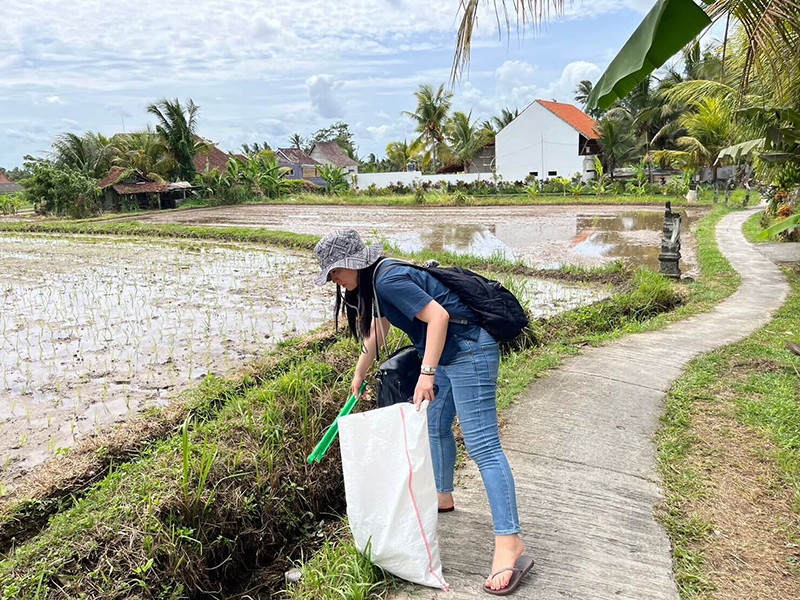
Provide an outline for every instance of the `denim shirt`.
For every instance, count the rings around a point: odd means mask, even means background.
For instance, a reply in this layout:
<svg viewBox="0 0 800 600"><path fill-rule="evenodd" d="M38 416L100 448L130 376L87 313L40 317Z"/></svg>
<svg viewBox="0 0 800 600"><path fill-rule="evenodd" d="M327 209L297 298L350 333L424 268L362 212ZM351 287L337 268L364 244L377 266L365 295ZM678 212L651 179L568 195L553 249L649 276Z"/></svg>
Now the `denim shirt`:
<svg viewBox="0 0 800 600"><path fill-rule="evenodd" d="M476 341L481 330L472 311L460 300L458 296L427 271L402 264L387 269L388 264L399 262L389 259L382 261L376 270L375 284L381 315L407 334L420 355L424 356L428 324L415 317L432 299L444 308L452 317L469 321L469 324L449 323L444 347L439 363L445 365L452 361L460 351L456 336Z"/></svg>

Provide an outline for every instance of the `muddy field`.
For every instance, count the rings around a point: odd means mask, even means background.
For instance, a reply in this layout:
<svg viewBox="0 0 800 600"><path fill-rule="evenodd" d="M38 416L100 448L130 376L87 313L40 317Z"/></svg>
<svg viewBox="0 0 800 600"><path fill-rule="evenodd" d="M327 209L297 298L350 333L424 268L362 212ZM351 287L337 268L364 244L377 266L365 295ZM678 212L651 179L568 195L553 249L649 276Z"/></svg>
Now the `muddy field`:
<svg viewBox="0 0 800 600"><path fill-rule="evenodd" d="M208 373L222 374L242 366L284 337L314 329L332 314L332 287L318 288L311 281L318 268L310 254L267 250L260 246L159 242L101 237L0 236L0 295L3 309L0 313L0 458L3 464L0 487L12 487L15 480L52 455L66 450L82 435L121 420L145 408L167 403L176 393L196 383ZM516 283L536 315L547 315L590 302L608 294L603 290L536 279Z"/></svg>
<svg viewBox="0 0 800 600"><path fill-rule="evenodd" d="M79 435L118 420L135 411L167 402L172 394L211 372L221 373L240 365L285 337L320 325L329 311L330 296L309 282L316 269L310 256L285 252L255 251L198 244L160 244L107 240L0 237L0 258L4 267L0 282L3 309L0 315L0 454L5 462L2 481L7 482L52 454L70 446Z"/></svg>
<svg viewBox="0 0 800 600"><path fill-rule="evenodd" d="M337 228L352 227L367 237L386 239L407 251L426 249L443 250L487 256L497 252L523 259L535 267L554 267L565 264L593 266L623 258L636 265L645 265L657 270L664 210L658 207L576 206L484 207L434 207L424 208L357 206L247 205L154 213L132 218L145 223L172 223L215 226L258 227L321 235ZM695 275L697 266L693 237L685 234L682 239L682 271ZM694 222L708 210L704 208L681 209L684 231L688 232Z"/></svg>

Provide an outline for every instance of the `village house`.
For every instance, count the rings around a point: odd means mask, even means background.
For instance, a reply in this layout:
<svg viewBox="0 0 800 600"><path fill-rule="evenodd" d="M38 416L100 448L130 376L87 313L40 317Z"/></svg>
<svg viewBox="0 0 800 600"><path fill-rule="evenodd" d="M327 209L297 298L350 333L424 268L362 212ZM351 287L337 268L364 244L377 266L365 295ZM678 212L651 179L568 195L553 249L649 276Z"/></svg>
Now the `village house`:
<svg viewBox="0 0 800 600"><path fill-rule="evenodd" d="M286 173L286 179L303 179L312 182L320 186L325 186L325 181L321 178L319 168L321 164L302 150L297 148L279 148L275 153L276 158L279 165L292 170Z"/></svg>
<svg viewBox="0 0 800 600"><path fill-rule="evenodd" d="M123 178L124 170L116 166L96 185L103 191L104 205L104 211L119 211L125 208L137 207L141 209L157 208L161 209L178 207L185 199L192 186L187 182L163 183L154 182L137 173Z"/></svg>
<svg viewBox="0 0 800 600"><path fill-rule="evenodd" d="M0 172L0 195L7 194L15 194L22 191L22 186L17 183L12 182L4 173Z"/></svg>
<svg viewBox="0 0 800 600"><path fill-rule="evenodd" d="M552 101L535 100L495 136L496 150L495 164L496 172L506 180L525 180L529 175L543 180L554 177L569 177L578 172L584 180L595 178L594 158L600 151L597 141L599 136L595 121L574 105Z"/></svg>
<svg viewBox="0 0 800 600"><path fill-rule="evenodd" d="M223 151L209 141L199 136L195 135L196 141L205 143L209 151L197 152L193 160L194 165L197 173L206 173L216 168L221 173L227 173L227 164L234 156Z"/></svg>
<svg viewBox="0 0 800 600"><path fill-rule="evenodd" d="M343 168L347 174L358 174L358 163L344 153L340 146L335 142L316 142L312 147L309 153L310 157L322 165L331 165Z"/></svg>

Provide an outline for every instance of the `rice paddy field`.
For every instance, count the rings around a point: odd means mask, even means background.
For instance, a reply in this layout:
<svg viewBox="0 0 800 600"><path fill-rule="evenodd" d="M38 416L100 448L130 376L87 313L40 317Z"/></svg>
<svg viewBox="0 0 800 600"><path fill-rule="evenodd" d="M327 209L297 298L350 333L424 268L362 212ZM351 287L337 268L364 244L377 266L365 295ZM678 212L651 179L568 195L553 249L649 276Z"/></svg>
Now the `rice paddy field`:
<svg viewBox="0 0 800 600"><path fill-rule="evenodd" d="M50 457L65 452L83 436L124 420L148 408L167 405L177 393L198 383L208 374L223 375L242 367L283 340L315 329L332 316L332 288L318 288L311 283L318 266L310 253L271 249L255 245L80 236L0 236L0 260L4 266L0 281L0 423L0 490L12 490L16 481ZM607 297L608 289L530 278L518 278L503 281L527 300L534 316L549 316Z"/></svg>

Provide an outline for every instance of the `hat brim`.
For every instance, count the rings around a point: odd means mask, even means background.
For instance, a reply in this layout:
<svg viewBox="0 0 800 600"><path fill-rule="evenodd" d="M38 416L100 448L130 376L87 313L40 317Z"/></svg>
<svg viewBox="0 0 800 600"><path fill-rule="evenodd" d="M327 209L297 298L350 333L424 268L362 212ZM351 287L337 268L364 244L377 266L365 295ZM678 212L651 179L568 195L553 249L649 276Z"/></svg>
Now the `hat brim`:
<svg viewBox="0 0 800 600"><path fill-rule="evenodd" d="M316 285L321 286L329 281L329 274L331 270L338 268L345 268L357 270L365 268L370 266L380 258L383 252L383 243L375 243L352 255L338 260L322 269L314 281Z"/></svg>

